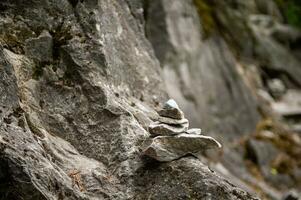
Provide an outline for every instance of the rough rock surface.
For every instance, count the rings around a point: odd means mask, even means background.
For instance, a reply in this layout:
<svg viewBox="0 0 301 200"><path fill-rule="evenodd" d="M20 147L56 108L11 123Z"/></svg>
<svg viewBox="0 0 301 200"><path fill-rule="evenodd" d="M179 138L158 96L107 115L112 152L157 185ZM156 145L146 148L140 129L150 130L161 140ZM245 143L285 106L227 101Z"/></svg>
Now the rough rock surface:
<svg viewBox="0 0 301 200"><path fill-rule="evenodd" d="M149 126L149 130L150 134L154 136L159 135L167 135L165 136L171 135L175 135L179 134L188 130L188 122L184 124L176 125L170 125L163 123L158 122L154 122Z"/></svg>
<svg viewBox="0 0 301 200"><path fill-rule="evenodd" d="M158 113L160 116L174 119L178 119L180 120L184 118L184 114L183 113L179 108L175 100L171 99L164 103L164 104L162 109L158 111Z"/></svg>
<svg viewBox="0 0 301 200"><path fill-rule="evenodd" d="M221 148L221 146L216 140L211 137L207 136L192 134L187 134L183 133L175 136L158 136L150 140L150 143L144 152L144 154L157 160L162 162L166 162L181 158L183 156L196 153L210 149Z"/></svg>
<svg viewBox="0 0 301 200"><path fill-rule="evenodd" d="M53 46L53 39L51 35L50 35L48 31L44 31L36 38L31 38L26 40L25 43L25 52L26 56L38 62L48 62L52 61L53 55L52 56Z"/></svg>
<svg viewBox="0 0 301 200"><path fill-rule="evenodd" d="M186 131L187 134L194 134L201 135L202 134L201 129L197 128L193 128Z"/></svg>
<svg viewBox="0 0 301 200"><path fill-rule="evenodd" d="M209 169L195 158L187 158L164 164L148 163L141 158L140 144L150 136L145 129L153 115L156 105L167 97L161 77L161 69L150 45L145 37L142 26L141 1L97 0L78 1L74 0L48 0L36 1L0 0L0 184L0 197L6 199L154 199L230 199L251 200L255 198L230 183ZM223 63L218 64L210 55L219 54L228 48L219 40L212 40L207 44L209 48L206 54L213 65L221 68L213 68L222 73L220 69L231 72L222 67ZM234 102L244 89L240 83L238 95L233 91ZM250 106L248 102L239 104L243 108ZM230 86L236 86L236 82L231 82ZM223 111L229 112L231 106ZM226 75L223 80L228 80ZM225 99L221 98L220 103Z"/></svg>
<svg viewBox="0 0 301 200"><path fill-rule="evenodd" d="M136 172L142 178L135 184L144 186L139 189L144 189L137 192L139 194L136 199L166 199L170 200L175 199L179 200L184 199L215 199L213 200L226 199L237 200L244 199L253 200L258 199L251 196L247 193L239 189L226 180L220 177L218 177L216 173L212 173L211 169L203 164L199 160L187 158L185 158L166 164L159 163L156 165L153 164L147 165ZM160 172L166 174L161 177Z"/></svg>
<svg viewBox="0 0 301 200"><path fill-rule="evenodd" d="M165 117L159 116L157 120L162 123L173 125L177 125L186 124L188 123L188 120L184 118L185 119L174 119Z"/></svg>

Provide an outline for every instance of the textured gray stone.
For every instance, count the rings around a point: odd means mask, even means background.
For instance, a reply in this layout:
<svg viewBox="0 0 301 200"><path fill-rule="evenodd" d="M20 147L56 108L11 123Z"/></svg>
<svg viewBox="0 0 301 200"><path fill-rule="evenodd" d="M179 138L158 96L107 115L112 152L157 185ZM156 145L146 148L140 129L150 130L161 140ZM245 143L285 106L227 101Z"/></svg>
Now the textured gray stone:
<svg viewBox="0 0 301 200"><path fill-rule="evenodd" d="M48 62L52 61L53 57L52 53L53 51L53 39L51 35L50 35L48 31L44 30L37 38L30 38L25 41L25 52L27 56L35 60L35 61L44 62Z"/></svg>
<svg viewBox="0 0 301 200"><path fill-rule="evenodd" d="M179 109L179 107L175 100L174 99L170 99L164 103L163 108L164 109L168 109L166 110L171 109Z"/></svg>
<svg viewBox="0 0 301 200"><path fill-rule="evenodd" d="M189 129L185 132L188 134L194 134L201 135L202 131L201 133L201 129L197 128L191 128L193 129Z"/></svg>
<svg viewBox="0 0 301 200"><path fill-rule="evenodd" d="M167 163L146 163L144 167L137 170L137 177L141 177L141 179L136 180L135 183L141 186L137 191L136 200L145 199L170 199L181 200L185 199L216 200L226 199L233 200L260 200L252 196L233 185L220 176L218 173L214 172L197 159L189 157ZM184 169L180 171L177 169Z"/></svg>
<svg viewBox="0 0 301 200"><path fill-rule="evenodd" d="M180 109L175 101L176 100L170 99L164 104L162 109L158 111L158 114L163 117L173 118L174 119L178 119L180 120L184 118L184 114L183 113Z"/></svg>
<svg viewBox="0 0 301 200"><path fill-rule="evenodd" d="M188 123L188 120L186 118L180 119L172 119L174 118L163 117L159 116L157 120L162 123L173 125L179 125Z"/></svg>
<svg viewBox="0 0 301 200"><path fill-rule="evenodd" d="M285 93L286 89L286 88L283 82L279 79L270 79L272 80L268 80L267 85L269 89L271 94L275 97L278 98L280 97Z"/></svg>
<svg viewBox="0 0 301 200"><path fill-rule="evenodd" d="M253 139L251 139L247 141L247 145L246 143L248 157L256 163L261 167L267 167L269 170L269 167L271 163L272 160L275 159L279 151L273 144L269 142L261 141Z"/></svg>
<svg viewBox="0 0 301 200"><path fill-rule="evenodd" d="M289 34L283 34L285 29L288 29L283 25L279 24L273 17L265 15L250 15L249 18L248 25L251 29L256 40L257 45L254 50L258 61L265 64L263 64L266 71L276 70L280 74L287 74L291 80L285 80L286 84L290 84L295 85L299 87L301 86L301 82L299 77L301 76L301 70L299 67L300 63L298 57L295 56L291 49L287 48L286 45L292 40L296 40L296 38L300 37L300 32ZM279 40L284 41L285 45L281 44L279 41L275 40L275 36ZM268 20L270 26L265 26ZM295 34L297 36L291 36ZM253 22L256 21L256 23Z"/></svg>
<svg viewBox="0 0 301 200"><path fill-rule="evenodd" d="M162 162L166 162L181 158L182 157L189 154L200 152L204 151L208 149L221 148L221 144L211 137L207 136L200 135L186 134L184 133L179 135L173 136L158 136L152 139L151 138L151 143L147 146L143 152L145 156L146 155L154 159Z"/></svg>
<svg viewBox="0 0 301 200"><path fill-rule="evenodd" d="M177 125L170 125L158 122L151 123L148 129L151 135L155 136L160 135L176 135L185 132L187 130L188 130L189 123L188 122L183 124Z"/></svg>
<svg viewBox="0 0 301 200"><path fill-rule="evenodd" d="M30 0L22 3L13 1L8 4L4 1L0 1L0 78L0 170L8 173L1 180L0 198L13 199L132 199L135 195L135 187L131 177L143 163L139 156L139 145L149 135L133 115L135 111L144 113L138 119L146 122L150 120L147 112L139 107L133 106L130 112L131 99L146 104L153 109L154 105L153 96L160 101L167 98L159 71L160 67L154 56L147 41L142 33L135 30L136 22L126 4L118 1L106 1L92 2L80 2L74 7L67 0L35 1ZM44 35L41 40L39 36L41 30L48 30L53 40L53 49L46 45L42 50L36 43L45 44ZM21 33L16 36L17 45L6 39L12 33ZM53 52L52 58L40 56L45 50ZM26 47L31 53L21 51ZM5 179L7 184L2 185Z"/></svg>

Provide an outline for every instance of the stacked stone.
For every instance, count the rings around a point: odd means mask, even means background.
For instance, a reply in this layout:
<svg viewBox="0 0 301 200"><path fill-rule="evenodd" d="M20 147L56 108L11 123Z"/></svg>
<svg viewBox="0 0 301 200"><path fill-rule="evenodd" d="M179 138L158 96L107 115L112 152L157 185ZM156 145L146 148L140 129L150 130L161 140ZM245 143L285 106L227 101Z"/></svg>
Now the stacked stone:
<svg viewBox="0 0 301 200"><path fill-rule="evenodd" d="M165 162L174 160L189 154L197 153L204 150L214 148L220 148L221 146L214 138L207 136L201 135L201 129L198 128L188 129L189 125L189 121L184 117L184 113L181 111L176 102L172 99L169 99L164 105L162 109L158 112L159 116L156 122L153 122L149 127L149 131L152 137L146 142L147 146L144 150L144 154L150 157L159 161Z"/></svg>
<svg viewBox="0 0 301 200"><path fill-rule="evenodd" d="M172 99L169 99L164 105L162 110L158 111L159 116L157 121L153 123L149 126L149 131L151 135L156 136L160 135L171 136L177 135L182 133L188 130L189 123L187 119L185 117L184 119L184 114L179 108L176 102Z"/></svg>

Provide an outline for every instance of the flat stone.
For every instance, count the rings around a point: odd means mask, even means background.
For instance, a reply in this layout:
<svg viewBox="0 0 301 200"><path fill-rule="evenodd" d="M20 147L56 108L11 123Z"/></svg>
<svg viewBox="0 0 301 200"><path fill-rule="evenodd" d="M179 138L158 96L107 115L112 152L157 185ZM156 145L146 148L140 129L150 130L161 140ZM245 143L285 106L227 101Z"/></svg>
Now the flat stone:
<svg viewBox="0 0 301 200"><path fill-rule="evenodd" d="M165 109L163 109L159 111L158 110L158 114L163 117L167 117L175 119L182 119L184 118L184 114L181 110L173 108L167 110Z"/></svg>
<svg viewBox="0 0 301 200"><path fill-rule="evenodd" d="M175 100L173 99L168 99L170 100L166 101L163 107L165 109L175 108L179 109L179 107Z"/></svg>
<svg viewBox="0 0 301 200"><path fill-rule="evenodd" d="M178 159L186 155L200 152L205 150L217 148L221 148L221 144L211 137L207 136L192 134L188 134L184 133L176 136L160 136L153 138L150 144L145 149L143 153L148 156L158 161L163 162L168 162L173 160Z"/></svg>
<svg viewBox="0 0 301 200"><path fill-rule="evenodd" d="M149 127L149 131L151 135L155 135L156 136L161 135L165 136L176 135L185 132L188 128L189 124L188 122L180 125L170 125L158 122L153 122Z"/></svg>
<svg viewBox="0 0 301 200"><path fill-rule="evenodd" d="M193 128L186 131L187 134L192 134L201 135L201 129L197 128Z"/></svg>
<svg viewBox="0 0 301 200"><path fill-rule="evenodd" d="M184 114L179 108L176 102L172 99L171 99L167 101L164 105L162 109L158 111L158 114L163 117L166 117L176 119L182 119L184 118Z"/></svg>
<svg viewBox="0 0 301 200"><path fill-rule="evenodd" d="M186 118L180 119L176 119L165 117L163 117L159 116L157 120L162 123L174 125L178 125L188 123L188 120Z"/></svg>

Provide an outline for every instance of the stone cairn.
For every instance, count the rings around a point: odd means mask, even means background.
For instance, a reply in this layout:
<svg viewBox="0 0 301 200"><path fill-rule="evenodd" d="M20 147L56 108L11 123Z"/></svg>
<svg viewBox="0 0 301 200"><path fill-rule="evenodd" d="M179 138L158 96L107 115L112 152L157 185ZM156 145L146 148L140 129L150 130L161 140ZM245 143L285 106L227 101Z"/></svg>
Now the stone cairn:
<svg viewBox="0 0 301 200"><path fill-rule="evenodd" d="M208 149L221 148L221 144L211 137L202 135L201 133L201 129L198 128L188 129L189 125L189 121L184 117L184 113L181 111L176 102L172 98L165 103L163 107L158 113L159 115L157 120L149 125L149 132L152 136L145 143L145 147L143 151L144 155L148 156L158 161L165 162L171 161L182 157L189 154L193 154L201 152Z"/></svg>

